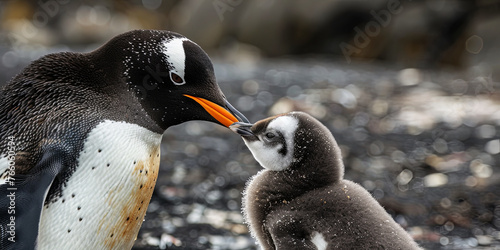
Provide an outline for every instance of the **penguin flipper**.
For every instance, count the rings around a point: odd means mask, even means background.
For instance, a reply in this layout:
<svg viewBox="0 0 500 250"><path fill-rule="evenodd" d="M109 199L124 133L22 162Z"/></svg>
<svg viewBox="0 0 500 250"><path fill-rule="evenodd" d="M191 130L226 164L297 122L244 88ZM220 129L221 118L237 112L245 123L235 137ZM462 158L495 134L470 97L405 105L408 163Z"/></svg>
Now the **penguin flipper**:
<svg viewBox="0 0 500 250"><path fill-rule="evenodd" d="M23 175L15 175L11 178L8 178L6 183L0 186L0 249L35 249L38 233L39 224L42 210L47 194L54 180L59 173L65 166L65 159L68 159L67 154L64 150L52 147L45 149L42 158L29 174Z"/></svg>

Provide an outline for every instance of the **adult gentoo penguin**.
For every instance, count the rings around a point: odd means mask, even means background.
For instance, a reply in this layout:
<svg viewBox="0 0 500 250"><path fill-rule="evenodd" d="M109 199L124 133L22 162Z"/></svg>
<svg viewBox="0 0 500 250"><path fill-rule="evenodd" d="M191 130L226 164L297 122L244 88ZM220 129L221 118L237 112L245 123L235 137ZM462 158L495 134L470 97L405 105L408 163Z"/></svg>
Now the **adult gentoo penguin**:
<svg viewBox="0 0 500 250"><path fill-rule="evenodd" d="M190 120L205 120L228 126L235 121L248 121L227 102L216 81L212 64L208 56L198 45L181 35L167 31L135 30L115 37L98 49L89 53L58 53L45 56L33 62L0 91L0 97L0 196L0 249L131 249L143 220L153 191L158 173L162 133L171 126Z"/></svg>
<svg viewBox="0 0 500 250"><path fill-rule="evenodd" d="M261 120L253 125L249 124L235 123L229 127L241 135L254 157L265 169L261 171L250 180L245 188L243 200L243 210L251 232L263 249L420 249L405 230L399 226L377 201L362 187L354 182L343 179L344 169L340 149L329 130L317 120L306 113L293 112Z"/></svg>

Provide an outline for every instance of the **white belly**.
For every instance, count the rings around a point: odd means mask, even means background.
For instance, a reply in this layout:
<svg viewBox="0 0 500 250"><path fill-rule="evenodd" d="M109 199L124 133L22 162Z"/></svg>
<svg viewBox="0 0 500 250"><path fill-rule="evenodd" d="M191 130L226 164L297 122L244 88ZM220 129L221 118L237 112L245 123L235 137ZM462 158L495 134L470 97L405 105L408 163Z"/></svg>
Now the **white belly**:
<svg viewBox="0 0 500 250"><path fill-rule="evenodd" d="M39 230L38 249L128 249L132 247L144 218L157 178L159 167L161 134L154 133L140 126L123 122L105 121L91 131L78 158L78 166L62 191L63 195L54 203L43 207Z"/></svg>

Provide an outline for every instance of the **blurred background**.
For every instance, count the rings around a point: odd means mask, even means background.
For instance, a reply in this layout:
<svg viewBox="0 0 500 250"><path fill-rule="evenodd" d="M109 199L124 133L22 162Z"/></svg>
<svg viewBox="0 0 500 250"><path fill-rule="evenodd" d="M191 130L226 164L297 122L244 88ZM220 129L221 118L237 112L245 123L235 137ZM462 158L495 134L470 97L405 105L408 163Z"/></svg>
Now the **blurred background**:
<svg viewBox="0 0 500 250"><path fill-rule="evenodd" d="M362 184L422 246L428 249L500 249L500 60L500 0L341 0L319 1L295 0L242 0L176 1L146 0L120 1L18 0L0 2L0 86L6 83L31 61L49 53L64 51L88 52L100 46L113 36L134 29L167 29L183 34L203 47L213 60L218 82L229 100L253 122L274 114L295 110L308 112L323 122L332 132L342 149L346 168L346 178ZM169 129L165 134L162 150L161 172L145 221L136 241L134 249L257 249L245 226L240 212L242 191L247 180L261 169L238 137L222 127L204 122L193 121Z"/></svg>

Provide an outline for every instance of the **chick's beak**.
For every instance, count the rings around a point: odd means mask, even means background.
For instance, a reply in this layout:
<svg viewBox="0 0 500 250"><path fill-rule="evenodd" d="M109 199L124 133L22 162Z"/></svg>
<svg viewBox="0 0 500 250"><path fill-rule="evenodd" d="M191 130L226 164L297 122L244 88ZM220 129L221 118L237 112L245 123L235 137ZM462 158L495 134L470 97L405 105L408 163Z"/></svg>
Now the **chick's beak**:
<svg viewBox="0 0 500 250"><path fill-rule="evenodd" d="M236 122L229 126L230 129L234 132L238 134L243 137L256 137L254 133L251 130L251 126L252 128L253 124L241 122Z"/></svg>
<svg viewBox="0 0 500 250"><path fill-rule="evenodd" d="M217 104L205 99L188 95L183 95L194 100L199 104L214 118L223 125L227 127L234 123L239 122L244 122L249 123L248 119L231 105L227 100L224 100L227 109L224 108Z"/></svg>

